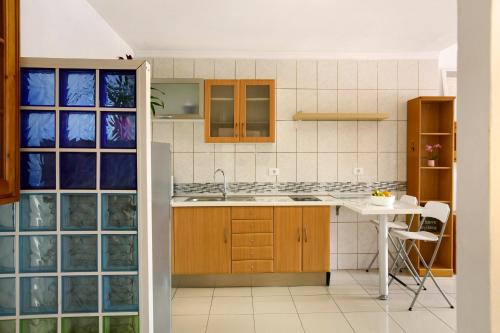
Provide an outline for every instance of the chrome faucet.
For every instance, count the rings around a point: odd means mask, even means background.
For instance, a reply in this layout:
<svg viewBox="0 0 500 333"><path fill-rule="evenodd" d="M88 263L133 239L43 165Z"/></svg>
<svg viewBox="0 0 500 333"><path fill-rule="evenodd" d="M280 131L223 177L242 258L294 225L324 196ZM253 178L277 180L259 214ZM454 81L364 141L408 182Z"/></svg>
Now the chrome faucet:
<svg viewBox="0 0 500 333"><path fill-rule="evenodd" d="M219 186L218 188L221 192L223 195L224 199L226 199L227 195L227 184L225 174L223 170L219 168L220 169L215 170L214 175L214 182L215 184L215 179L218 172L219 172L222 174L223 178L223 189L221 190Z"/></svg>

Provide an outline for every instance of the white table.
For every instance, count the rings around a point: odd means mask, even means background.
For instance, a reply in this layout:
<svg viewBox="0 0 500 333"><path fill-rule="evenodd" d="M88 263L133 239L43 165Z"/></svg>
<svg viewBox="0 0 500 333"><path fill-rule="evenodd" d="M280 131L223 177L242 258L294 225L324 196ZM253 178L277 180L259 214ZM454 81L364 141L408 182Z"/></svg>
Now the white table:
<svg viewBox="0 0 500 333"><path fill-rule="evenodd" d="M394 205L386 207L381 206L377 206L370 204L369 198L363 198L361 199L344 199L343 205L357 213L363 215L377 215L379 223L378 240L378 246L379 254L378 258L379 264L379 299L385 300L388 299L388 276L389 272L388 261L388 229L387 227L388 215L413 214L421 214L423 210L422 207L401 202L396 201Z"/></svg>

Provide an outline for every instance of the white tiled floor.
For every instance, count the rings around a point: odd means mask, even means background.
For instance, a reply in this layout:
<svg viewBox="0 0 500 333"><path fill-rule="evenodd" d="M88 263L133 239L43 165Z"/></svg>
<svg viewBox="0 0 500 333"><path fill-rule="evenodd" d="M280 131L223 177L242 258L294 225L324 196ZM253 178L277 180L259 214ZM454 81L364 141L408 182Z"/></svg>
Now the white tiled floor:
<svg viewBox="0 0 500 333"><path fill-rule="evenodd" d="M428 290L422 292L412 312L407 310L412 299L411 293L397 285L391 286L390 301L380 301L376 298L378 291L378 276L376 272L367 273L358 269L350 271L333 271L331 287L312 286L298 287L183 288L174 290L173 307L173 333L180 333L272 333L279 332L294 333L353 332L357 333L410 332L443 333L456 331L456 309L450 309L431 281L426 282ZM438 282L448 295L452 303L456 303L455 286L455 278L438 278ZM410 282L409 277L404 277L405 281Z"/></svg>

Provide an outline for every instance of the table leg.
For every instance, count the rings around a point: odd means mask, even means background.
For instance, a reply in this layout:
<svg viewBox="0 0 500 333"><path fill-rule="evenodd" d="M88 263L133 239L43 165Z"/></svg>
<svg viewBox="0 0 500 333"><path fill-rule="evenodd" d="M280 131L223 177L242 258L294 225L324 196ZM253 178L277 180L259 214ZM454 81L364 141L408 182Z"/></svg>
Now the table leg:
<svg viewBox="0 0 500 333"><path fill-rule="evenodd" d="M379 299L383 300L387 300L389 292L388 289L388 237L387 221L388 219L387 215L379 215L378 218L379 223L378 238L378 246L379 254L378 258L379 266Z"/></svg>

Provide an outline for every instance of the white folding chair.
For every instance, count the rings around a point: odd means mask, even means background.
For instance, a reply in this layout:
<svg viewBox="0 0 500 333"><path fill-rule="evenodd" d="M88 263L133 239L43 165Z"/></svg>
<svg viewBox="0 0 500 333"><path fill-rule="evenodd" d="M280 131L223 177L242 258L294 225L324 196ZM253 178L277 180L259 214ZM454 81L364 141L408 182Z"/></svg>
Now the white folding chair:
<svg viewBox="0 0 500 333"><path fill-rule="evenodd" d="M387 222L387 226L389 231L389 239L395 248L398 249L398 247L390 232L392 230L409 230L412 224L414 218L413 214L408 224L404 222L397 222L398 215L395 215L392 222ZM403 195L398 201L403 202L413 205L418 205L418 201L416 197L407 195ZM406 265L406 261L403 260L408 270L414 279L417 284L420 284L420 279L416 271L411 267L413 266ZM372 266L379 255L378 249L365 272L369 272ZM379 221L375 219L370 221L375 227L378 233ZM395 262L395 257L389 251L389 254Z"/></svg>
<svg viewBox="0 0 500 333"><path fill-rule="evenodd" d="M414 248L420 261L427 270L417 290L414 290L406 285L403 285L415 294L415 295L410 305L409 310L411 311L424 285L427 278L430 277L451 308L455 308L440 287L434 277L431 270L443 238L450 212L450 206L443 203L430 201L426 203L423 213L421 214L422 218L417 230L415 232L400 230L391 230L392 235L398 239L398 251L396 256L397 260L393 264L391 269L392 277L388 285L392 283L401 265L397 263L401 257L406 264L415 270L408 256L413 247ZM428 263L427 263L416 245L416 240L427 242L432 242L436 243L434 251ZM439 235L425 231L421 231L422 226L427 218L433 218L441 222L441 230ZM411 240L409 247L407 249L404 242Z"/></svg>

